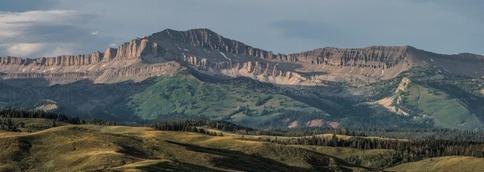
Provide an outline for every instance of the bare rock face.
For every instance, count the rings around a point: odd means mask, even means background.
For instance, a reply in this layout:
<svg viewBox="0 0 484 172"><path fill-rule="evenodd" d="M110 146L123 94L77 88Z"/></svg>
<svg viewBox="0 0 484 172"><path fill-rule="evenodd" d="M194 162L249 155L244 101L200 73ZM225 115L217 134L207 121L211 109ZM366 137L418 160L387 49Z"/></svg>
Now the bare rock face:
<svg viewBox="0 0 484 172"><path fill-rule="evenodd" d="M327 81L339 81L358 84L368 84L393 78L415 66L424 66L439 67L449 72L474 77L484 76L484 57L472 54L442 55L428 52L407 46L375 46L363 48L322 48L304 52L291 54L277 54L249 46L237 41L225 38L207 29L196 29L185 31L177 31L168 29L149 36L132 40L123 44L117 48L108 48L102 52L96 52L88 54L59 56L55 57L43 57L35 59L27 59L15 57L0 57L0 78L5 79L17 79L40 78L48 81L53 84L62 84L86 79L101 83L109 83L129 80L140 81L155 76L172 75L188 67L207 74L223 77L247 77L264 82L285 85L320 85Z"/></svg>
<svg viewBox="0 0 484 172"><path fill-rule="evenodd" d="M408 47L404 46L400 47L393 47L373 46L375 47L345 49L331 48L324 48L306 52L294 54L290 54L288 59L300 64L301 64L306 72L315 72L326 73L323 75L318 75L314 77L321 80L344 81L370 83L380 80L384 80L392 78L404 71L408 70L412 66L411 59L407 51Z"/></svg>
<svg viewBox="0 0 484 172"><path fill-rule="evenodd" d="M43 57L35 59L27 59L16 57L0 57L0 75L1 79L44 79L48 81L52 84L64 84L82 80L91 80L97 83L104 83L119 82L129 80L140 81L155 76L168 75L176 73L181 69L180 65L172 62L168 62L157 64L148 64L142 62L142 57L158 56L160 52L157 44L145 38L141 38L123 44L117 48L107 48L104 53L96 52L90 54L72 55L66 55L54 57Z"/></svg>

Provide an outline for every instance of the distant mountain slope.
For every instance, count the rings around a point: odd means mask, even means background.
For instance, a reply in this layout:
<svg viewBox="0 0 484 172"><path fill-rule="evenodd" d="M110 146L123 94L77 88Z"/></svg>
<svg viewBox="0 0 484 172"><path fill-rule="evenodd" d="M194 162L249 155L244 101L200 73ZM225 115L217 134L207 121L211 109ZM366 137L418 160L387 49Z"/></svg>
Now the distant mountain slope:
<svg viewBox="0 0 484 172"><path fill-rule="evenodd" d="M429 85L426 83L413 82L411 79L404 77L395 92L389 97L381 99L376 102L387 108L391 111L404 116L413 116L421 118L431 118L437 127L450 128L464 128L469 129L478 128L484 126L482 119L484 111L471 101L467 101L464 97L473 97L474 101L484 103L484 99L468 94L467 95L463 92L466 95L456 95L459 91L458 89L450 90L443 90L439 86ZM448 87L450 85L443 85Z"/></svg>
<svg viewBox="0 0 484 172"><path fill-rule="evenodd" d="M319 109L293 99L284 95L269 92L265 93L249 88L249 85L241 84L237 85L229 83L211 83L201 81L189 74L179 74L174 76L154 78L140 83L126 82L115 84L94 84L88 81L81 81L65 85L45 86L31 86L21 81L4 83L0 82L0 92L9 94L0 94L0 106L6 107L10 106L37 109L44 106L46 101L51 105L55 105L59 111L89 119L95 118L113 121L126 122L140 122L144 120L155 120L177 118L205 118L221 120L227 120L254 127L287 127L291 122L299 121L299 127L305 127L308 120L320 120L325 121L330 115ZM318 126L328 126L329 121L318 124Z"/></svg>
<svg viewBox="0 0 484 172"><path fill-rule="evenodd" d="M352 127L436 127L473 129L484 127L484 56L469 54L443 55L425 51L409 46L374 46L363 48L322 48L294 54L278 54L252 47L241 42L226 38L208 29L196 29L185 31L167 30L127 42L116 48L109 48L104 51L89 54L27 59L16 57L0 57L0 107L15 106L56 110L85 118L98 118L108 120L137 122L145 120L157 120L175 117L180 118L204 118L230 120L242 124L257 127L317 127L321 126ZM411 82L405 90L399 90L399 85L405 77Z"/></svg>
<svg viewBox="0 0 484 172"><path fill-rule="evenodd" d="M89 81L79 81L71 84L48 86L36 85L30 85L31 80L17 80L5 82L0 82L0 107L20 107L30 109L37 109L47 104L56 107L56 111L80 117L84 119L100 119L121 122L133 122L154 121L166 119L205 119L226 120L242 125L260 128L338 127L384 127L425 126L419 122L407 121L406 117L401 117L376 111L364 106L355 106L340 91L330 88L291 88L281 88L248 79L240 79L216 81L203 80L186 73L168 77L158 77L138 83L130 82L125 82L114 84L95 84ZM307 92L311 90L315 93Z"/></svg>
<svg viewBox="0 0 484 172"><path fill-rule="evenodd" d="M188 118L191 117L206 117L218 120L227 120L253 127L273 127L288 126L289 123L300 120L301 126L306 126L307 121L316 119L325 121L330 116L330 115L321 110L283 95L260 92L252 90L243 85L238 86L230 84L216 84L203 82L190 75L178 75L174 77L156 79L155 83L151 85L142 91L130 96L128 104L135 109L135 114L139 115L141 119L150 120L156 120L170 117L175 114L183 115ZM324 121L319 126L328 126Z"/></svg>

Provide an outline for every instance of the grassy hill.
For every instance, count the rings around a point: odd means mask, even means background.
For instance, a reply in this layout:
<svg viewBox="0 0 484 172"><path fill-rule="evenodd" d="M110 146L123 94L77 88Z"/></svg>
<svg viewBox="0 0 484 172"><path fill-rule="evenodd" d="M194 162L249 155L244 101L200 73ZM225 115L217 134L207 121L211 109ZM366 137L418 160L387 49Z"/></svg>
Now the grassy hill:
<svg viewBox="0 0 484 172"><path fill-rule="evenodd" d="M295 145L295 147L299 147L313 151L326 154L349 161L357 161L359 165L376 168L382 167L388 165L392 161L393 155L395 152L394 150L384 149L379 149L365 150L352 148L338 147L321 146Z"/></svg>
<svg viewBox="0 0 484 172"><path fill-rule="evenodd" d="M482 171L484 168L484 158L469 157L457 156L450 156L446 157L431 158L427 159L416 162L407 163L403 164L387 169L388 171L403 172L428 172L437 171L442 172L469 171L469 172L473 171L477 172L478 171Z"/></svg>
<svg viewBox="0 0 484 172"><path fill-rule="evenodd" d="M323 111L291 98L283 95L256 91L243 85L219 84L203 82L190 75L178 75L174 77L167 77L157 78L155 82L144 90L133 95L129 99L129 105L140 118L146 120L156 120L170 117L170 115L177 114L183 115L187 118L201 116L219 120L226 120L252 127L264 125L267 127L278 127L282 125L286 125L290 122L298 120L305 124L307 120L318 119L324 119L329 115Z"/></svg>
<svg viewBox="0 0 484 172"><path fill-rule="evenodd" d="M376 101L376 103L402 116L412 116L416 119L424 120L428 119L432 120L433 126L443 128L455 128L466 129L483 128L482 115L483 109L481 105L484 101L481 97L474 95L477 88L472 86L478 85L476 80L464 78L464 79L455 78L453 75L440 73L434 70L428 70L416 69L409 73L403 74L401 78L397 79L392 83L399 82L399 85L393 85L394 89L393 93L386 93L388 97L384 97Z"/></svg>
<svg viewBox="0 0 484 172"><path fill-rule="evenodd" d="M142 127L81 125L68 125L31 133L21 133L1 132L0 137L0 171L86 171L97 170L114 171L135 170L158 171L225 171L229 170L248 171L349 171L353 170L364 171L365 168L350 165L338 158L306 149L263 142L245 140L231 136L210 136L197 133L160 131Z"/></svg>
<svg viewBox="0 0 484 172"><path fill-rule="evenodd" d="M411 83L405 91L403 91L401 95L402 99L402 105L410 110L422 113L431 117L437 127L450 128L466 128L470 129L483 126L478 119L469 109L468 105L464 102L458 98L454 97L443 91L413 83Z"/></svg>
<svg viewBox="0 0 484 172"><path fill-rule="evenodd" d="M407 169L404 163L421 160L423 158L448 155L470 155L478 157L483 157L482 144L462 140L456 143L442 140L428 140L424 142L418 142L403 138L392 138L373 135L317 134L318 133L298 135L295 133L284 135L249 129L225 122L194 121L166 122L161 122L151 127L131 126L109 126L101 121L82 121L83 124L62 122L41 118L5 118L9 121L8 125L17 125L17 130L0 130L0 171L127 171L279 171L368 171L386 168L399 164L395 169ZM435 154L434 148L443 154ZM14 112L7 111L5 117ZM95 123L104 125L91 125Z"/></svg>

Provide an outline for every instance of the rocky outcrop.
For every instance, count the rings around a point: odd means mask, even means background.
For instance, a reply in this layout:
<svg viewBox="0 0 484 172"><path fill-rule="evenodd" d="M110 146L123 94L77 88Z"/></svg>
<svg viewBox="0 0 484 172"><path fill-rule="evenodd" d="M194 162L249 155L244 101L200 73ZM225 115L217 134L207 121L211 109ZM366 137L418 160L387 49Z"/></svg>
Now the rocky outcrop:
<svg viewBox="0 0 484 172"><path fill-rule="evenodd" d="M240 42L225 38L207 29L196 29L183 32L171 30L166 30L155 34L149 38L167 47L173 46L164 44L166 42L170 42L177 47L167 48L172 57L184 57L179 58L199 69L231 76L243 76L269 82L281 84L300 85L316 85L328 81L341 81L358 84L368 84L384 80L391 79L415 66L437 67L452 73L475 77L484 76L484 57L472 54L442 55L419 50L410 46L375 46L363 48L322 48L304 52L285 55L277 54L248 46Z"/></svg>
<svg viewBox="0 0 484 172"><path fill-rule="evenodd" d="M162 42L166 42L177 43L187 45L193 48L197 48L206 50L210 51L221 52L228 54L232 54L241 55L252 57L263 58L271 57L274 55L272 53L259 49L252 47L238 41L233 40L225 38L212 31L208 29L196 29L190 30L183 32L168 29L161 32L153 34L150 38Z"/></svg>
<svg viewBox="0 0 484 172"><path fill-rule="evenodd" d="M372 103L373 104L378 104L390 111L404 116L410 116L408 115L411 114L400 108L402 101L402 99L401 94L405 91L406 91L408 87L411 83L411 80L405 77L404 77L399 84L394 93L392 96L383 98Z"/></svg>
<svg viewBox="0 0 484 172"><path fill-rule="evenodd" d="M169 56L165 58L181 61L195 68L206 71L210 71L214 74L220 74L235 77L240 76L249 77L263 81L284 84L316 85L321 83L326 80L333 81L342 81L364 83L370 83L394 77L400 73L409 69L412 65L407 52L409 47L405 46L397 47L393 47L377 46L365 48L342 49L334 48L323 48L305 52L285 55L286 54L275 54L271 52L249 46L237 41L225 38L207 29L196 29L183 32L171 30L165 30L161 32L153 34L149 39L163 46Z"/></svg>
<svg viewBox="0 0 484 172"><path fill-rule="evenodd" d="M319 65L325 65L343 67L349 67L377 68L382 69L391 68L397 65L405 60L407 56L406 48L405 46L399 47L394 47L374 46L376 47L361 48L359 49L355 48L349 49L327 48L323 48L301 53L294 54L290 54L288 59L292 59L296 62Z"/></svg>
<svg viewBox="0 0 484 172"><path fill-rule="evenodd" d="M148 65L142 64L138 64L124 67L120 68L111 68L106 70L102 74L95 78L95 83L115 83L123 81L131 80L137 82L139 82L152 77L159 76L166 76L173 75L179 72L182 68L178 63L174 62L166 62L168 63L152 64Z"/></svg>
<svg viewBox="0 0 484 172"><path fill-rule="evenodd" d="M162 52L157 44L148 40L147 38L139 38L123 44L117 48L108 48L102 53L98 51L89 54L71 55L66 55L54 57L44 57L33 59L14 57L0 57L0 74L1 79L44 79L48 81L52 84L62 84L69 83L81 80L92 80L98 83L118 82L128 80L140 81L150 77L177 73L181 66L172 62L168 62L157 64L152 64L142 63L142 57L158 56Z"/></svg>
<svg viewBox="0 0 484 172"><path fill-rule="evenodd" d="M176 73L184 67L192 68L208 74L225 77L249 77L260 81L286 85L320 85L326 81L340 81L357 84L367 84L393 78L415 66L426 66L439 67L448 72L470 76L484 76L484 56L469 54L443 55L427 52L408 46L375 46L363 48L322 48L304 52L291 54L277 54L249 46L237 41L225 38L207 29L196 29L185 31L177 31L168 29L149 36L132 40L123 44L117 48L108 48L102 52L96 52L88 54L45 57L34 59L26 59L15 57L0 57L0 76L4 79L27 78L44 78L54 83L66 83L86 79L92 80L98 83L131 80L139 81L149 77Z"/></svg>
<svg viewBox="0 0 484 172"><path fill-rule="evenodd" d="M277 64L266 63L262 62L254 61L248 61L243 63L237 63L229 68L220 68L221 73L227 76L235 77L239 77L241 76L250 78L261 81L266 82L283 85L314 85L320 82L314 82L304 77L300 74L296 72L282 70L278 69Z"/></svg>

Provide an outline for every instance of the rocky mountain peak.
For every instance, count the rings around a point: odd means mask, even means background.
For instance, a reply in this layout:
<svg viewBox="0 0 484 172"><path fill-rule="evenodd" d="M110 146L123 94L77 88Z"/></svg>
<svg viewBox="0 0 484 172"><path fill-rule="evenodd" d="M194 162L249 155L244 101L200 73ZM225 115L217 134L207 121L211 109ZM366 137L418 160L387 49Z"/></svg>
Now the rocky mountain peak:
<svg viewBox="0 0 484 172"><path fill-rule="evenodd" d="M208 51L212 51L217 53L221 52L227 54L234 54L248 56L257 56L261 57L267 55L268 53L260 49L254 48L245 44L241 42L224 37L214 32L209 29L201 28L203 29L195 29L184 31L178 31L170 29L165 30L151 35L148 39L158 43L158 44L163 45L164 48L172 51L189 50L193 51L193 49L202 49Z"/></svg>
<svg viewBox="0 0 484 172"><path fill-rule="evenodd" d="M163 39L170 39L174 41L182 41L187 39L188 38L198 39L202 40L206 40L218 38L219 38L223 37L209 29L205 28L201 28L197 29L193 29L185 31L179 31L171 29L166 29L160 32L155 33L148 37L153 37Z"/></svg>
<svg viewBox="0 0 484 172"><path fill-rule="evenodd" d="M297 85L317 85L327 81L343 81L361 83L371 83L393 78L415 66L436 66L444 69L449 72L466 75L479 76L484 75L484 56L470 54L442 55L424 51L410 46L373 46L362 48L339 48L329 47L316 49L299 53L287 54L278 54L252 47L241 42L224 37L208 29L202 29L182 31L169 29L144 37L135 39L122 44L117 48L108 48L101 52L97 51L89 54L69 55L31 59L26 59L15 57L0 57L0 72L3 78L30 78L35 77L73 81L84 79L91 79L100 82L130 80L142 80L152 76L158 76L164 74L172 74L184 67L191 68L212 75L227 77L249 77L260 81L278 84Z"/></svg>

